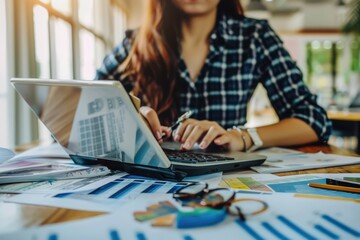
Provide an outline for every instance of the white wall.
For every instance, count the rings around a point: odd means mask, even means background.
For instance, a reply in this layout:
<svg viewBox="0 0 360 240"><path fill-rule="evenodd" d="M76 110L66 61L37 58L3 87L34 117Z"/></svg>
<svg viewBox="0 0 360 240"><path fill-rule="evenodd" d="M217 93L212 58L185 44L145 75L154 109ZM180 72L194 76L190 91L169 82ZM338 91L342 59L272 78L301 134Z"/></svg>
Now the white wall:
<svg viewBox="0 0 360 240"><path fill-rule="evenodd" d="M302 8L304 15L304 29L333 29L339 28L342 26L344 19L344 11L341 7L337 6L337 0L330 0L328 1L322 1L318 2L316 1L312 2L310 1L306 1L306 5Z"/></svg>
<svg viewBox="0 0 360 240"><path fill-rule="evenodd" d="M329 30L339 29L343 25L346 18L347 7L338 7L338 0L274 0L271 2L262 1L266 4L269 9L279 10L295 8L300 10L294 14L285 14L287 13L279 14L262 14L257 11L253 12L249 10L245 15L256 18L265 18L269 20L272 26L276 31L289 32L299 31L304 29L307 30L322 30L331 29ZM249 0L242 0L243 5L245 6Z"/></svg>

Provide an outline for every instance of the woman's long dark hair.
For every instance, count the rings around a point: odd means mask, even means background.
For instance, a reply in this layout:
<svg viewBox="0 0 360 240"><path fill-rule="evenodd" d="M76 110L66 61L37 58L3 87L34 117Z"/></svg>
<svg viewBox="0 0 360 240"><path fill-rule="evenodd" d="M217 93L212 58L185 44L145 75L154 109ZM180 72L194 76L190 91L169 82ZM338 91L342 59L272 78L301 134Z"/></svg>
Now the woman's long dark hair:
<svg viewBox="0 0 360 240"><path fill-rule="evenodd" d="M146 15L143 22L135 38L132 49L127 58L120 67L125 77L130 77L134 82L134 86L133 93L138 96L140 93L145 104L155 109L158 114L160 119L163 124L169 124L174 118L177 113L174 98L175 94L177 65L178 61L176 52L178 51L181 37L181 13L173 4L171 0L148 0L148 5L146 9ZM236 16L243 15L243 10L239 0L221 0L218 7L218 13L225 14L229 16Z"/></svg>

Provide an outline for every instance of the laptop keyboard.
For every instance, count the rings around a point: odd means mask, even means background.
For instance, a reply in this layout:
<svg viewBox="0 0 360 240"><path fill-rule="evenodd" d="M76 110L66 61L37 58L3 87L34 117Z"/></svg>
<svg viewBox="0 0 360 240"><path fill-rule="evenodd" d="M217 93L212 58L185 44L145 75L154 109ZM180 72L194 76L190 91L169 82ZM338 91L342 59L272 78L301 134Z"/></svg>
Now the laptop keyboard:
<svg viewBox="0 0 360 240"><path fill-rule="evenodd" d="M176 150L164 149L164 151L169 159L169 160L174 162L189 163L195 163L193 164L200 162L200 163L209 162L221 161L234 160L234 158L217 155L208 154L195 152L191 152L179 150Z"/></svg>

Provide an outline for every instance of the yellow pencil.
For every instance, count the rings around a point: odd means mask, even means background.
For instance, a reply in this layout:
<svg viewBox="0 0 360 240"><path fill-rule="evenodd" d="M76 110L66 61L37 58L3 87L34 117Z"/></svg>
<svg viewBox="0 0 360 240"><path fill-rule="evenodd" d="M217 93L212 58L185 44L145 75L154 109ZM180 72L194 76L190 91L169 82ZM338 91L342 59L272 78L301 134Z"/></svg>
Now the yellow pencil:
<svg viewBox="0 0 360 240"><path fill-rule="evenodd" d="M326 184L312 183L307 184L311 187L325 189L340 191L347 192L356 193L360 193L360 188L347 187L343 186L333 185Z"/></svg>

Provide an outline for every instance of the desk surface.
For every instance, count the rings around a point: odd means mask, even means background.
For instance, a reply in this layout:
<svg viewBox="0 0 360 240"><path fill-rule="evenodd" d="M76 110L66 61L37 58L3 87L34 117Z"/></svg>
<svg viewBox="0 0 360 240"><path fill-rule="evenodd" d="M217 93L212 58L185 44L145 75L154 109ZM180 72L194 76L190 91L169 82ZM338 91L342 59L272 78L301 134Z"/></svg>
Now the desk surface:
<svg viewBox="0 0 360 240"><path fill-rule="evenodd" d="M7 203L1 202L1 200L9 196L5 194L0 194L0 234L2 232L14 231L32 226L42 225L69 221L81 219L105 214L100 212L92 212L66 209L49 207L25 205L21 204ZM301 174L312 173L360 173L360 164L346 166L325 168L318 169L297 171L278 173L277 175L281 176ZM315 152L322 151L326 153L331 153L352 156L360 156L350 151L330 146L306 146L306 147L295 148L301 151L310 153Z"/></svg>
<svg viewBox="0 0 360 240"><path fill-rule="evenodd" d="M343 110L345 111L335 110L328 110L327 113L329 119L334 120L351 121L360 121L360 111L357 112L353 111L349 111Z"/></svg>

